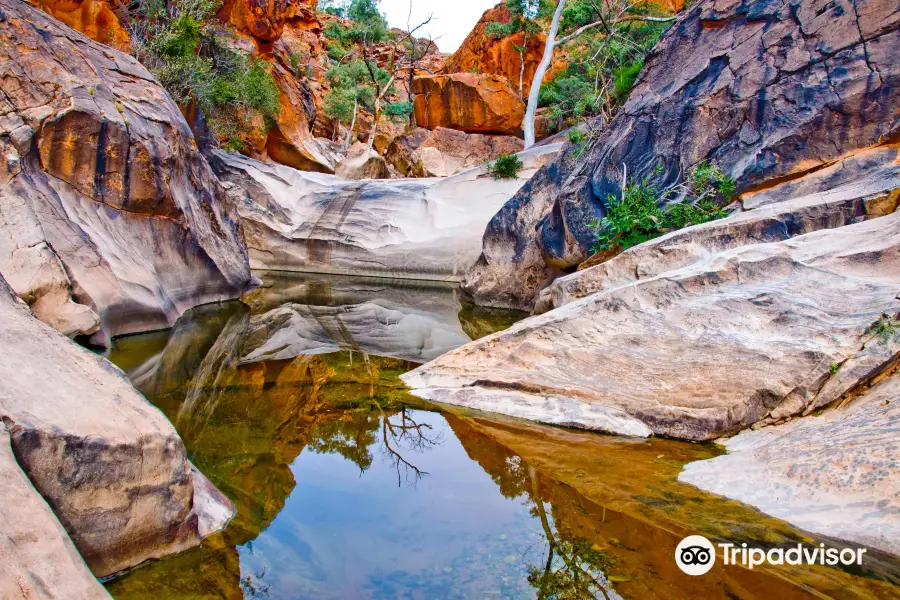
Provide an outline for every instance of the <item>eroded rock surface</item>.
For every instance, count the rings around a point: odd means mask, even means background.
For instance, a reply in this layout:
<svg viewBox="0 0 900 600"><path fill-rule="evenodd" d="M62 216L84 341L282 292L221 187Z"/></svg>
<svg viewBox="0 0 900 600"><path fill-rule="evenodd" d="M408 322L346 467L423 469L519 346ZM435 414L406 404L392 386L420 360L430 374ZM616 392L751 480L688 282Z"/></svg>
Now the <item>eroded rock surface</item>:
<svg viewBox="0 0 900 600"><path fill-rule="evenodd" d="M230 184L241 217L252 268L458 281L477 258L480 234L491 216L560 146L548 145L521 154L525 166L516 179L496 180L486 175L483 167L466 171L448 179L349 181L328 175L302 172L279 165L266 164L240 156L214 152L209 158L219 176Z"/></svg>
<svg viewBox="0 0 900 600"><path fill-rule="evenodd" d="M515 135L520 132L525 111L525 104L516 92L510 86L505 77L493 75L484 75L469 73L455 73L447 75L439 75L416 77L412 88L416 123L421 126L430 129L442 127L476 133Z"/></svg>
<svg viewBox="0 0 900 600"><path fill-rule="evenodd" d="M96 576L107 576L150 559L186 549L199 543L203 536L223 528L233 513L232 505L188 463L183 443L168 420L135 390L121 372L103 358L79 346L32 317L25 305L19 304L0 277L0 418L8 431L16 461L37 491L44 497ZM65 549L49 536L47 549L56 544L60 553ZM50 572L66 563L44 565ZM71 585L84 586L77 579Z"/></svg>
<svg viewBox="0 0 900 600"><path fill-rule="evenodd" d="M368 148L365 144L358 142L349 149L345 158L336 166L335 175L341 179L352 180L377 179L390 179L391 174L385 159L374 150Z"/></svg>
<svg viewBox="0 0 900 600"><path fill-rule="evenodd" d="M250 279L246 253L239 236L239 223L218 181L197 149L194 139L177 106L142 66L129 56L84 37L24 2L1 0L0 8L6 17L0 30L0 76L3 80L2 117L0 121L0 148L6 158L0 168L0 269L20 296L29 300L37 315L69 335L92 334L94 343L106 343L110 336L170 326L181 312L194 305L238 296Z"/></svg>
<svg viewBox="0 0 900 600"><path fill-rule="evenodd" d="M448 177L470 168L478 167L505 154L514 154L522 151L524 147L522 140L511 136L494 136L462 132L437 126L432 132L420 127L395 138L387 149L385 157L400 174L409 177Z"/></svg>
<svg viewBox="0 0 900 600"><path fill-rule="evenodd" d="M859 150L891 142L900 127L900 54L894 50L900 43L900 13L894 3L871 0L782 0L748 3L731 0L708 0L690 9L670 28L650 55L625 105L596 141L577 156L571 151L557 159L516 195L490 224L484 240L484 257L467 278L467 288L476 300L501 305L527 306L554 269L569 269L587 259L596 235L589 223L604 216L608 194L620 193L624 164L629 182L649 177L650 184L662 190L702 160L714 163L732 175L740 192L749 194L831 166ZM810 192L787 188L782 193L768 193L771 202Z"/></svg>
<svg viewBox="0 0 900 600"><path fill-rule="evenodd" d="M797 419L779 426L744 432L725 442L730 454L689 464L679 476L679 480L751 505L807 530L828 535L894 554L900 554L900 486L900 373L895 373L875 385L846 407L825 412L822 416Z"/></svg>
<svg viewBox="0 0 900 600"><path fill-rule="evenodd" d="M848 181L822 192L817 192L787 201L770 204L723 219L676 231L629 249L610 259L558 278L549 286L541 291L535 303L534 312L542 313L593 293L618 287L640 279L650 278L707 259L717 252L750 244L774 242L822 229L837 228L870 218L877 218L895 211L900 201L900 162L856 173L859 179ZM811 181L801 189L813 190L817 187Z"/></svg>
<svg viewBox="0 0 900 600"><path fill-rule="evenodd" d="M0 562L3 566L0 578L0 596L6 600L58 599L63 600L111 599L90 571L66 532L46 502L34 488L17 463L11 447L9 434L0 422L0 478L3 482L0 492L0 521L3 525L0 534Z"/></svg>
<svg viewBox="0 0 900 600"><path fill-rule="evenodd" d="M545 314L521 321L509 329L458 349L404 376L416 395L424 398L549 422L632 435L662 434L692 440L710 439L751 426L809 412L833 402L887 368L899 348L896 342L882 344L867 331L883 316L900 313L900 212L860 223L806 234L781 242L754 244L717 252L691 264L650 277L616 284Z"/></svg>

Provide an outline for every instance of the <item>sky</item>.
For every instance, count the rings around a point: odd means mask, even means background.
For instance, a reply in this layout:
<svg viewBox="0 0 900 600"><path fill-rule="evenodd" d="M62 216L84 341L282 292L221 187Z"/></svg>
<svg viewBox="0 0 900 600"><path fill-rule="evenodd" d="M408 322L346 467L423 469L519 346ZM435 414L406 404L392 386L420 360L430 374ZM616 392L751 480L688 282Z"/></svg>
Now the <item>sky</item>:
<svg viewBox="0 0 900 600"><path fill-rule="evenodd" d="M412 0L412 16L409 22L412 27L427 19L430 14L434 17L429 24L416 32L417 37L433 36L441 51L451 53L456 50L480 18L484 11L496 5L500 0ZM410 0L381 0L379 4L382 12L386 14L390 26L405 29L410 11Z"/></svg>

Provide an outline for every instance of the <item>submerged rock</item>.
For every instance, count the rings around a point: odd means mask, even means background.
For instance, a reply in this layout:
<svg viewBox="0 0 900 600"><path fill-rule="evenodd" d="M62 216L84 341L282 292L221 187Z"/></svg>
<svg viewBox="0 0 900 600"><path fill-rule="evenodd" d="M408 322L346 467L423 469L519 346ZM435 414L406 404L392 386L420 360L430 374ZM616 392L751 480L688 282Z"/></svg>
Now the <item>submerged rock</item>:
<svg viewBox="0 0 900 600"><path fill-rule="evenodd" d="M620 193L624 174L630 183L648 177L651 185L663 190L703 160L717 165L734 177L739 192L748 196L819 170L826 170L860 150L896 140L900 92L900 14L893 3L862 0L741 2L734 0L708 0L693 7L671 27L650 54L626 103L597 139L578 152L572 145L508 202L490 224L484 238L484 254L466 278L466 289L480 304L528 308L537 290L561 270L571 269L589 257L596 235L592 222L605 216L608 196ZM779 200L829 188L805 191L787 187Z"/></svg>
<svg viewBox="0 0 900 600"><path fill-rule="evenodd" d="M477 258L480 234L491 216L541 165L558 151L559 144L534 148L520 155L526 167L515 178L496 180L486 174L483 167L467 171L447 179L348 181L328 175L302 172L283 166L263 163L242 156L213 152L208 158L221 179L229 183L242 220L242 228L253 268L312 272L458 281Z"/></svg>
<svg viewBox="0 0 900 600"><path fill-rule="evenodd" d="M18 294L32 305L37 316L69 335L91 335L94 343L105 344L111 336L170 326L183 311L194 305L238 296L250 279L245 248L239 238L237 216L227 201L224 190L197 149L193 136L177 107L144 67L129 56L86 38L24 2L0 0L5 19L0 30L0 75L4 81L0 127L0 148L5 158L0 168L0 270Z"/></svg>
<svg viewBox="0 0 900 600"><path fill-rule="evenodd" d="M743 429L761 421L781 419L827 405L886 368L897 351L896 344L881 344L865 332L884 315L900 313L900 212L852 225L810 233L780 242L755 244L714 252L685 267L679 265L649 278L597 285L597 292L454 351L402 377L419 397L537 420L630 435L660 434L691 440L710 439Z"/></svg>
<svg viewBox="0 0 900 600"><path fill-rule="evenodd" d="M679 480L742 502L810 531L843 539L900 556L900 504L898 498L900 473L900 372L876 384L847 406L827 412L821 416L793 420L782 425L741 433L724 443L730 454L689 464L679 476Z"/></svg>
<svg viewBox="0 0 900 600"><path fill-rule="evenodd" d="M131 386L125 376L105 359L82 348L32 317L25 306L18 303L0 278L0 318L5 326L0 331L0 418L9 434L16 460L33 485L46 500L96 576L102 577L197 544L202 538L224 527L234 512L230 504L187 460L184 445L169 421Z"/></svg>

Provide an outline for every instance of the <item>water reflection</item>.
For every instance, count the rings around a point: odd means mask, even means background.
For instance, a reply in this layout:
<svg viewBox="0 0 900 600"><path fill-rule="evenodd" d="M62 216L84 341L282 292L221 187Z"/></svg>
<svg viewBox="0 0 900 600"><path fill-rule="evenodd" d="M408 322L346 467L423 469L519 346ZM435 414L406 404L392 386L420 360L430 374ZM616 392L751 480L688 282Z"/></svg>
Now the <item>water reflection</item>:
<svg viewBox="0 0 900 600"><path fill-rule="evenodd" d="M748 508L700 492L674 480L683 463L714 455L711 447L663 440L633 441L535 425L458 410L442 410L407 395L397 376L434 353L509 324L515 317L462 309L452 288L330 278L300 279L266 276L263 286L238 303L201 307L184 316L171 331L116 340L111 356L146 396L166 413L183 437L192 461L237 505L237 516L226 530L192 551L141 567L107 585L117 599L218 598L549 598L810 598L896 598L897 561L875 557L865 573L853 574L829 568L791 567L775 571L716 568L704 577L689 577L678 571L672 558L676 544L686 533L773 545L814 538Z"/></svg>

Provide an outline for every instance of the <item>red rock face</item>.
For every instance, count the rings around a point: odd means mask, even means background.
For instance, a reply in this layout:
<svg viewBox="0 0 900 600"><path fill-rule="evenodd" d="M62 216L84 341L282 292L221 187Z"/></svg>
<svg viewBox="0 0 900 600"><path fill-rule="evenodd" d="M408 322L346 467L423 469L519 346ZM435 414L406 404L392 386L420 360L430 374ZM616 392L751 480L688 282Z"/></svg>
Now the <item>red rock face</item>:
<svg viewBox="0 0 900 600"><path fill-rule="evenodd" d="M431 129L443 127L474 133L516 134L520 132L526 106L504 77L491 75L478 75L470 73L455 73L448 75L439 75L415 78L413 86L415 117L418 125Z"/></svg>
<svg viewBox="0 0 900 600"><path fill-rule="evenodd" d="M280 38L284 29L286 20L294 19L306 9L310 10L315 8L315 0L227 0L223 5L219 13L219 18L223 21L235 26L238 30L246 33L263 42L274 42Z"/></svg>
<svg viewBox="0 0 900 600"><path fill-rule="evenodd" d="M121 9L117 0L38 0L37 6L66 25L83 33L92 39L123 51L129 51L129 36L127 30L123 27L117 14Z"/></svg>
<svg viewBox="0 0 900 600"><path fill-rule="evenodd" d="M503 2L495 7L486 11L457 51L447 59L444 69L446 73L466 72L498 75L506 77L518 91L520 78L522 79L523 97L527 97L534 73L542 57L546 37L543 33L531 37L526 41L523 34L519 33L502 38L490 37L485 30L490 22L509 23L510 14ZM523 60L516 48L524 45L526 49L524 56L524 72L522 68Z"/></svg>

